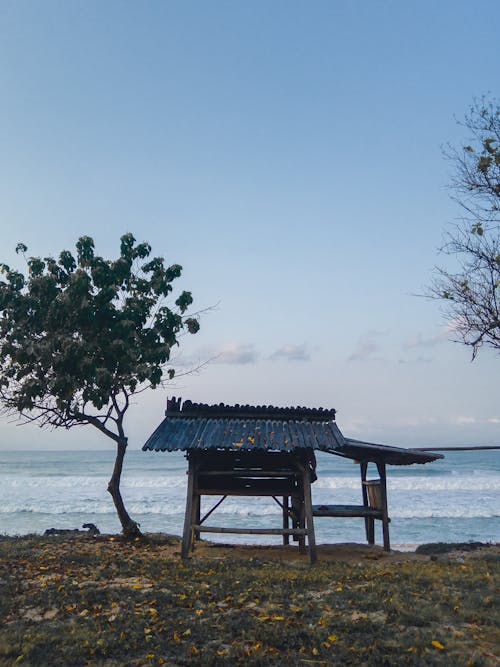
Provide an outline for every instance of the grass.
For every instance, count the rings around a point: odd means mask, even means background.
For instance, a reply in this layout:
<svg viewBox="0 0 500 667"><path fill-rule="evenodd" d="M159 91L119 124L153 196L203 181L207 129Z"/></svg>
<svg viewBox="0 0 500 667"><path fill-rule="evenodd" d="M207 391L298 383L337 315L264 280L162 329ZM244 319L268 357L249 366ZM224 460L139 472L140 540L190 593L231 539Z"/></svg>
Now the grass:
<svg viewBox="0 0 500 667"><path fill-rule="evenodd" d="M247 665L455 665L498 665L499 627L498 583L499 559L494 554L471 558L436 557L410 561L322 562L313 567L304 564L229 557L219 559L195 558L183 563L178 559L179 543L168 538L132 543L108 535L93 539L83 536L53 537L0 538L0 665L166 665L220 666Z"/></svg>

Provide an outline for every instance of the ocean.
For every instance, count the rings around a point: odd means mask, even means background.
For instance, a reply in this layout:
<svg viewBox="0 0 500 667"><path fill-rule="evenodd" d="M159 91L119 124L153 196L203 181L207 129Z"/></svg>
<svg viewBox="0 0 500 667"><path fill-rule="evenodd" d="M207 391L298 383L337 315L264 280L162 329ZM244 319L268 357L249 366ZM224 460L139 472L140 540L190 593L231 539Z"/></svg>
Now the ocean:
<svg viewBox="0 0 500 667"><path fill-rule="evenodd" d="M445 459L424 465L388 466L388 493L392 548L408 549L422 543L468 541L500 542L500 450L445 452ZM0 534L9 535L39 534L50 528L68 529L81 528L83 523L93 522L103 533L118 533L120 528L111 499L106 490L114 459L114 451L106 449L101 451L0 451ZM144 532L162 532L180 535L183 527L186 487L186 461L182 453L162 453L131 450L126 454L121 490L128 510ZM314 504L359 504L361 500L359 466L337 456L318 453L318 479L312 486ZM229 497L210 518L211 525L263 527L280 527L281 510L271 498L247 498ZM317 543L364 542L363 519L319 518L315 520ZM226 543L279 543L280 538L273 536L214 534L209 539ZM376 542L381 545L381 525L376 521ZM203 513L218 499L204 499Z"/></svg>

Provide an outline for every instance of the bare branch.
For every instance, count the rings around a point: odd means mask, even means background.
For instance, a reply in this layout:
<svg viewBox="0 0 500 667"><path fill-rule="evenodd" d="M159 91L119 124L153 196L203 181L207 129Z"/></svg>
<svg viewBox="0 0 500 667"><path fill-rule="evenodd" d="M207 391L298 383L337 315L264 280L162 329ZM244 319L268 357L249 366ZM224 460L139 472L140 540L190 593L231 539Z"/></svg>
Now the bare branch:
<svg viewBox="0 0 500 667"><path fill-rule="evenodd" d="M483 98L480 102L476 101L462 125L472 133L471 144L459 149L448 146L444 154L455 165L455 174L450 184L455 194L452 198L458 203L464 213L459 224L446 234L442 252L456 258L457 270L453 272L438 267L435 271L435 277L428 290L427 296L440 301L446 316L453 323L460 342L473 348L473 360L483 344L500 351L500 315L499 311L500 269L500 107L496 101L488 102Z"/></svg>

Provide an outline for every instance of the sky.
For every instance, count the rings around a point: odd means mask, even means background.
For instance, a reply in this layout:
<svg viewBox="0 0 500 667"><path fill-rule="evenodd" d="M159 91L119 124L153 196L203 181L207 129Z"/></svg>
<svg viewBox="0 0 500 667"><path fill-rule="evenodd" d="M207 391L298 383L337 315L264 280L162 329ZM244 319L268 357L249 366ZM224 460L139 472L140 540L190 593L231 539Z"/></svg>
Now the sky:
<svg viewBox="0 0 500 667"><path fill-rule="evenodd" d="M128 231L152 244L153 253L184 267L178 288L193 291L195 310L205 310L198 335L183 337L172 361L180 373L208 361L199 372L181 376L168 388L145 394L131 407L127 418L130 446L138 449L162 419L167 395L204 402L336 408L338 425L346 436L393 445L419 446L500 444L499 356L484 348L473 363L469 349L451 341L452 331L437 303L421 297L436 265L451 261L438 253L444 233L460 214L448 186L454 167L442 157L444 144L461 145L469 138L459 123L476 97L499 94L498 0L456 1L226 1L73 2L7 1L0 3L0 261L22 268L13 248L23 241L34 256L58 255L62 249L73 249L79 236L92 235L99 255L117 257L120 236ZM0 449L98 448L111 446L94 428L48 431L0 418Z"/></svg>

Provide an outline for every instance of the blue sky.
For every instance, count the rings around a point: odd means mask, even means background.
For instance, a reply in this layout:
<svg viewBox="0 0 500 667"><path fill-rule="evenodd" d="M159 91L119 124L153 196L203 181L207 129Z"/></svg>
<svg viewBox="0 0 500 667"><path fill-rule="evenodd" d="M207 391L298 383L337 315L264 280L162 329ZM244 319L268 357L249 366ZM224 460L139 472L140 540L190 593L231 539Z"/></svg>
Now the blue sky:
<svg viewBox="0 0 500 667"><path fill-rule="evenodd" d="M121 235L129 231L152 244L154 252L185 267L180 287L193 291L196 309L219 304L203 317L200 334L182 339L176 360L179 369L217 356L201 373L180 378L169 390L150 393L129 411L130 445L139 447L161 419L167 393L199 401L336 407L340 429L352 437L404 445L499 444L498 357L485 349L472 364L469 350L449 341L450 331L436 304L416 296L430 280L444 229L460 214L446 187L453 167L442 158L441 145L468 140L454 118L462 118L474 98L487 93L498 96L498 26L500 6L496 1L330 2L3 2L0 7L0 189L1 261L16 263L13 249L22 240L34 255L56 255L83 235L93 235L100 255L115 256ZM0 420L0 447L96 447L107 445L91 428L59 433L14 425Z"/></svg>

